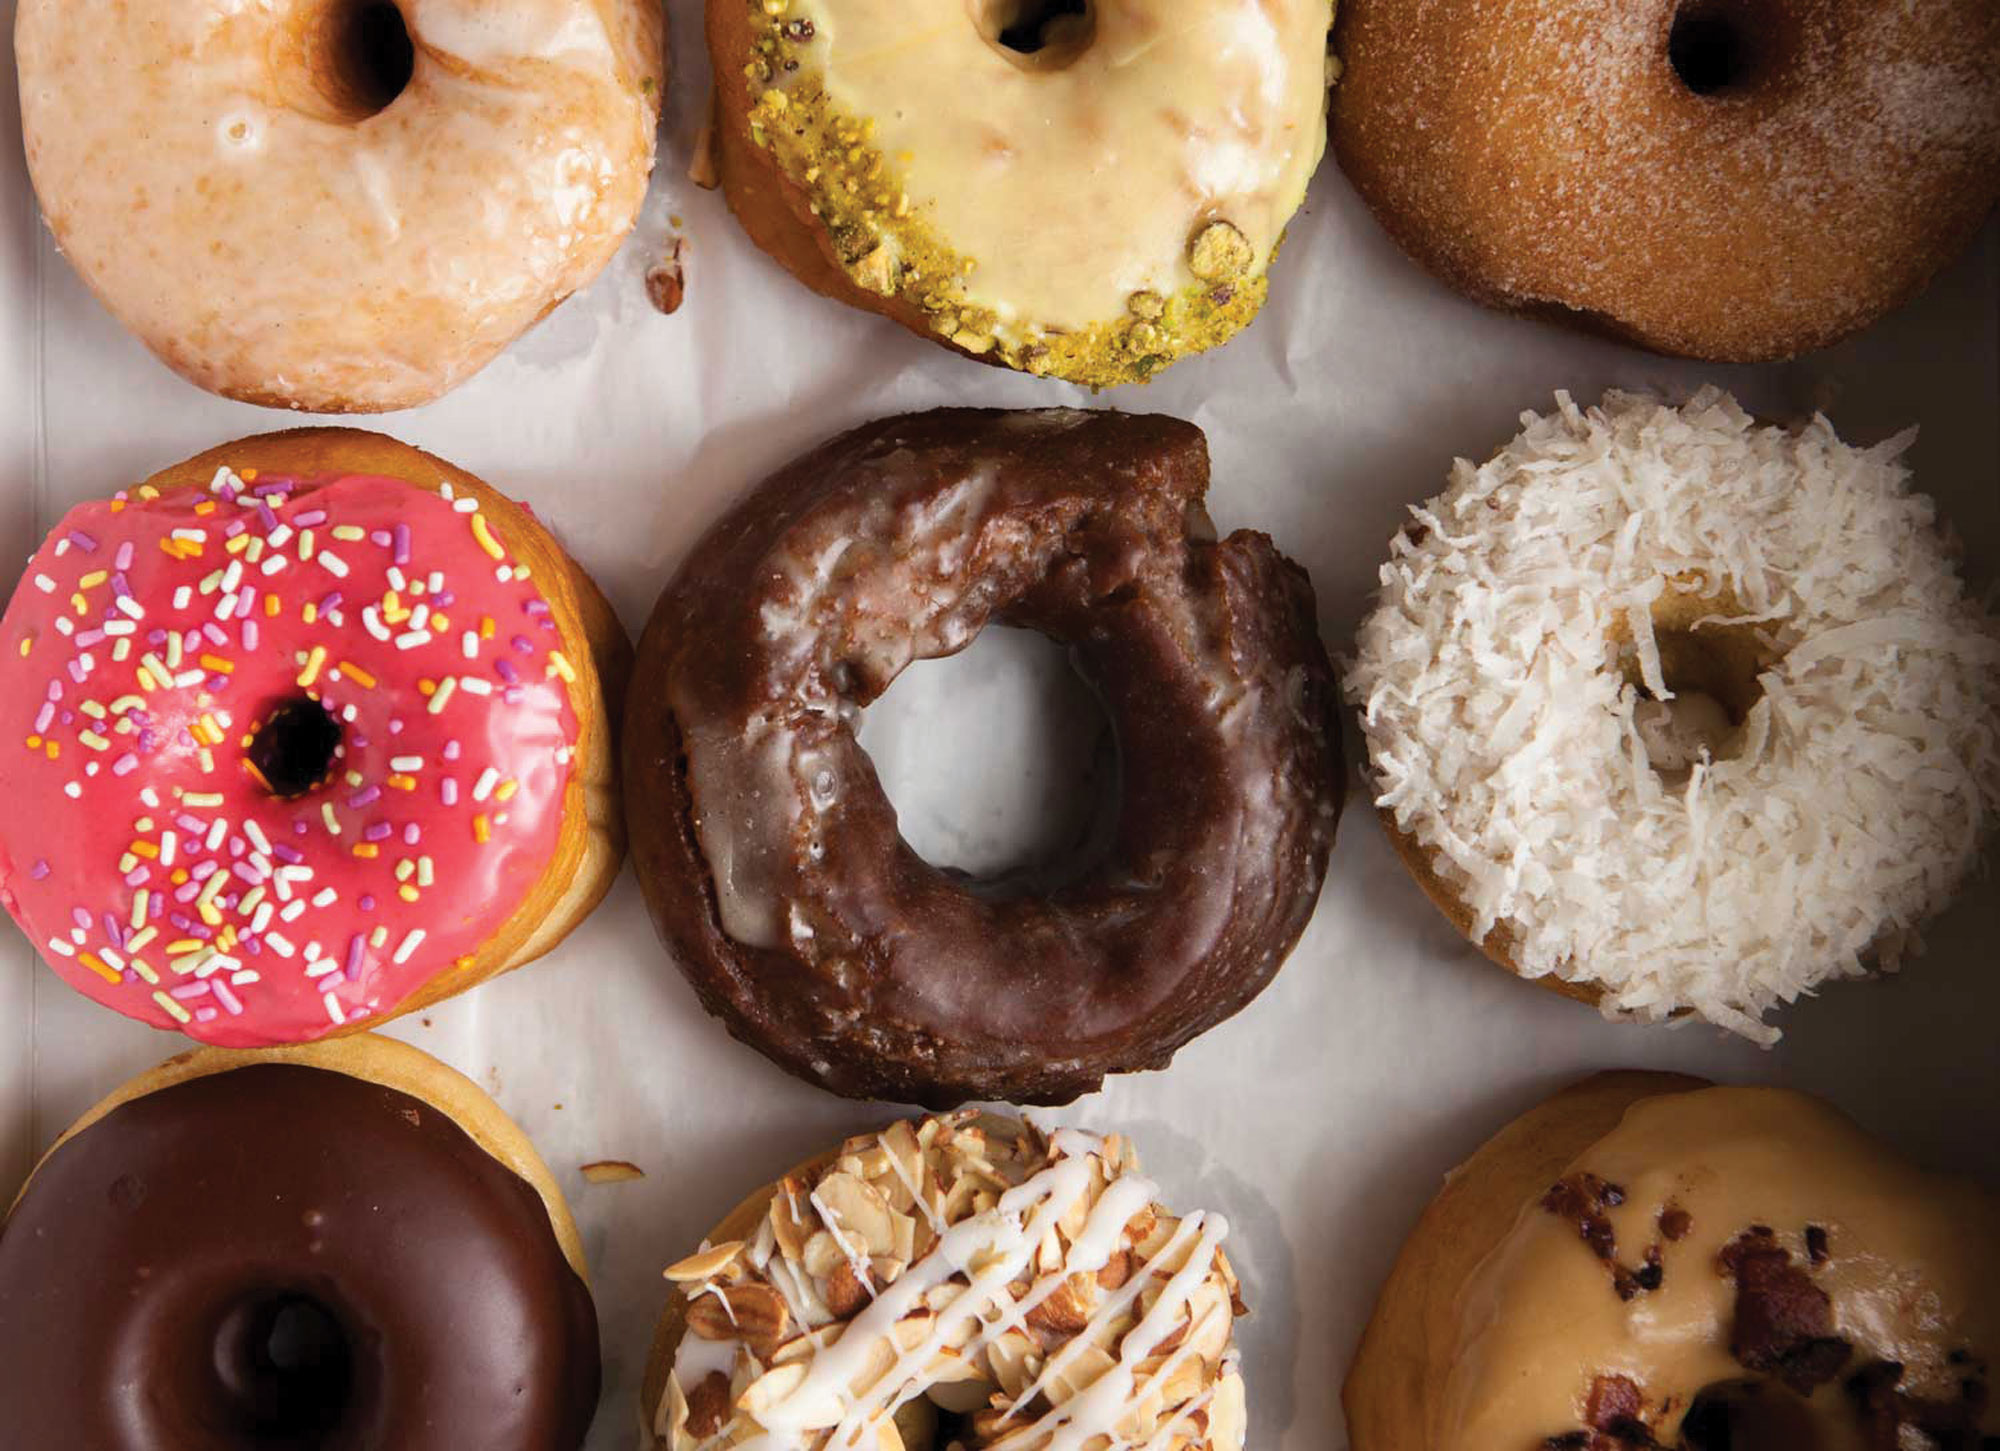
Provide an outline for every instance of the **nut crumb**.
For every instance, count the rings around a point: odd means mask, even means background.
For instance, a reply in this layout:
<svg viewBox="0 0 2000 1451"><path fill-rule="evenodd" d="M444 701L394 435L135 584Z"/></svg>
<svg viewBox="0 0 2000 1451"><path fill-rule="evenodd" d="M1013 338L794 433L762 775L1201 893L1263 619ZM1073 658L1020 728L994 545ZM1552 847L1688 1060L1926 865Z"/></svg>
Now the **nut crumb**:
<svg viewBox="0 0 2000 1451"><path fill-rule="evenodd" d="M585 1164L579 1170L586 1181L593 1184L618 1183L635 1181L646 1178L644 1171L628 1161L618 1160L600 1160Z"/></svg>
<svg viewBox="0 0 2000 1451"><path fill-rule="evenodd" d="M682 259L685 248L685 238L675 237L667 256L648 270L645 279L647 295L653 306L664 315L671 315L679 309L685 298L685 272Z"/></svg>

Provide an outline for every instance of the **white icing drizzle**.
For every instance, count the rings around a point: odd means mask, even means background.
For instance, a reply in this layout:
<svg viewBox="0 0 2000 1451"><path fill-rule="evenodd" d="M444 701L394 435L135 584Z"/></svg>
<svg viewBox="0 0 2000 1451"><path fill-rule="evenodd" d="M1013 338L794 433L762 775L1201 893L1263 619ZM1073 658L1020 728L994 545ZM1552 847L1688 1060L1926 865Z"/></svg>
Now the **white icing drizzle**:
<svg viewBox="0 0 2000 1451"><path fill-rule="evenodd" d="M843 1325L823 1326L837 1337L812 1348L794 1385L758 1409L753 1422L741 1411L700 1446L759 1451L875 1451L877 1428L931 1388L940 1355L974 1360L1077 1276L1097 1275L1118 1255L1128 1226L1157 1201L1157 1185L1134 1170L1119 1170L1116 1152L1099 1136L1064 1129L1050 1137L1048 1164L1000 1195L993 1207L948 1225L930 1204L884 1134L874 1140L935 1230L938 1241ZM1203 1347L1214 1316L1233 1318L1229 1301L1215 1300L1195 1324L1195 1297L1217 1274L1228 1223L1219 1216L1196 1212L1181 1219L1156 1252L1095 1304L1083 1329L1063 1341L998 1421L1004 1427L1091 1352L1111 1350L1112 1363L1093 1380L1034 1419L1002 1431L992 1447L1066 1451L1102 1446L1163 1451L1194 1416L1206 1414L1224 1388L1240 1408L1241 1386L1234 1350L1223 1350L1216 1375L1132 1443L1117 1429ZM767 1373L739 1340L704 1342L690 1332L677 1349L668 1392L654 1412L652 1434L665 1441L683 1388L715 1374L731 1375L739 1393L746 1358L754 1379ZM791 1267L771 1249L768 1217L755 1243L768 1256L758 1272L791 1301L778 1269ZM860 1276L863 1269L816 1191L807 1196ZM1088 1205L1057 1267L1047 1266L1044 1249ZM1111 1348L1111 1332L1156 1287L1158 1296ZM925 1334L905 1349L898 1325L927 1314ZM1186 1321L1184 1335L1149 1372L1141 1369ZM939 1308L934 1292L963 1280L963 1288ZM1026 1277L1032 1288L1017 1300L1008 1287ZM715 1287L690 1287L690 1298ZM814 1322L799 1315L801 1332Z"/></svg>

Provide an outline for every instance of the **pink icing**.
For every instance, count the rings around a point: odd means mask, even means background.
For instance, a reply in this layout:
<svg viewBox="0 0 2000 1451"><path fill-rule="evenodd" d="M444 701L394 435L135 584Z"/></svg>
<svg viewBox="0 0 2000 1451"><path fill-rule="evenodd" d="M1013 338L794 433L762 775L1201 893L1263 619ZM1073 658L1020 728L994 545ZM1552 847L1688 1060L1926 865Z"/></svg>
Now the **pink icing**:
<svg viewBox="0 0 2000 1451"><path fill-rule="evenodd" d="M241 479L224 469L207 489L125 496L72 509L31 561L0 626L0 898L63 979L103 1004L153 1025L231 1048L300 1041L393 1009L433 976L476 950L518 907L555 852L578 724L566 689L571 669L545 600L472 500L371 476ZM342 724L329 778L298 796L278 797L258 778L245 742L278 705L314 698Z"/></svg>

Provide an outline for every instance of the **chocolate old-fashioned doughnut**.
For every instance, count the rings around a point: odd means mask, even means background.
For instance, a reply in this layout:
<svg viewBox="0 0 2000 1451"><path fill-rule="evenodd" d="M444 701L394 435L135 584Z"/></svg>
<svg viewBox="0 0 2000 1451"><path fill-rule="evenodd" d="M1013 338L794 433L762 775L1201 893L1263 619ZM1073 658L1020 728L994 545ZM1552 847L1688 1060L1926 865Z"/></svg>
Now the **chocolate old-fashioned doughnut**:
<svg viewBox="0 0 2000 1451"><path fill-rule="evenodd" d="M1306 923L1321 884L1341 798L1333 688L1307 577L1259 533L1216 539L1201 506L1209 468L1202 432L1178 419L1099 412L943 410L877 422L835 439L771 477L709 531L660 600L646 634L628 716L625 768L639 875L661 933L702 1000L739 1037L797 1075L841 1093L942 1105L973 1098L1059 1104L1098 1085L1106 1073L1164 1066L1181 1045L1246 1005L1267 983ZM855 735L859 714L913 661L958 652L989 622L1028 627L1067 645L1104 702L1120 751L1121 803L1108 846L1055 891L1033 895L1019 883L975 883L924 862L898 834L895 813Z"/></svg>

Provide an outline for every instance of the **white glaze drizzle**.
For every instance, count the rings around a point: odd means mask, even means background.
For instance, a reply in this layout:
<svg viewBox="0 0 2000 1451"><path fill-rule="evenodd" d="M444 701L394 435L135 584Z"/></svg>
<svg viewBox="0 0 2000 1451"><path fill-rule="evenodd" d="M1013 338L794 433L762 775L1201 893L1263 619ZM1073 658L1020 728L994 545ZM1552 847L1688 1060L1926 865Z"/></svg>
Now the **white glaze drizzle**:
<svg viewBox="0 0 2000 1451"><path fill-rule="evenodd" d="M942 1225L882 1134L875 1139L938 1232L938 1241L845 1325L836 1341L813 1350L803 1381L757 1415L762 1434L729 1443L733 1420L703 1444L703 1451L728 1443L746 1451L808 1451L874 1447L874 1429L932 1385L926 1369L948 1349L970 1357L1011 1328L1024 1328L1026 1316L1075 1275L1092 1275L1110 1264L1128 1224L1157 1200L1157 1185L1135 1172L1120 1173L1098 1193L1058 1268L1037 1274L1030 1292L1017 1301L1007 1288L1032 1269L1043 1244L1091 1191L1098 1162L1110 1169L1116 1160L1103 1139L1076 1129L1052 1135L1050 1164L1002 1195L995 1207L953 1225ZM1158 1277L1150 1266L1187 1254L1152 1306L1118 1342L1115 1363L1093 1382L1042 1416L1007 1432L993 1449L1032 1445L1049 1451L1076 1451L1102 1436L1113 1448L1131 1445L1115 1429L1140 1406L1150 1386L1166 1382L1197 1349L1203 1326L1190 1323L1184 1341L1143 1381L1138 1368L1192 1311L1193 1296L1215 1271L1228 1223L1220 1216L1198 1213L1183 1217L1162 1248L1096 1305L1085 1328L1052 1353L1001 1422L1041 1394L1090 1347L1103 1345L1105 1329L1132 1308ZM1210 1405L1220 1382L1238 1374L1232 1351L1224 1357L1218 1381L1170 1412L1134 1451L1167 1446L1170 1431ZM932 1316L926 1337L905 1351L894 1332L904 1318L925 1312L927 1294L962 1275L968 1280L963 1292ZM678 1347L671 1379L676 1388L717 1372L720 1348L690 1350L691 1334ZM894 1356L887 1369L858 1394L851 1386L879 1360L885 1348ZM790 1302L794 1299L773 1272L784 1256L768 1255L759 1272ZM655 1409L654 1433L667 1437L673 1389ZM718 1342L733 1367L740 1341ZM953 1339L970 1321L981 1327L958 1346ZM808 1196L830 1228L834 1222L815 1194Z"/></svg>

